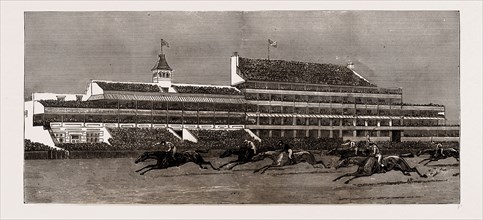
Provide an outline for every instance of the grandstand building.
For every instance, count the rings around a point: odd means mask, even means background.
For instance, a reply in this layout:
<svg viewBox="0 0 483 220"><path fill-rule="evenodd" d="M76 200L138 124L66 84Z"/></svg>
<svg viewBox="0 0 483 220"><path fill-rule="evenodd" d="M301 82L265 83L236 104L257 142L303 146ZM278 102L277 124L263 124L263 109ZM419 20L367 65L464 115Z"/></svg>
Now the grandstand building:
<svg viewBox="0 0 483 220"><path fill-rule="evenodd" d="M445 126L444 106L435 104L421 105L407 104L403 102L403 91L399 88L379 88L356 72L351 62L346 66L290 61L242 58L235 52L231 58L231 86L184 84L172 82L174 71L169 65L164 54L160 54L152 70L152 82L119 82L94 80L90 81L84 94L61 94L33 93L32 100L26 103L26 137L47 144L72 143L89 143L106 142L112 136L110 128L164 128L178 138L197 142L198 130L244 130L255 139L268 137L297 138L336 138L356 140L363 140L369 134L374 141L459 141L459 126ZM48 142L49 137L53 143Z"/></svg>

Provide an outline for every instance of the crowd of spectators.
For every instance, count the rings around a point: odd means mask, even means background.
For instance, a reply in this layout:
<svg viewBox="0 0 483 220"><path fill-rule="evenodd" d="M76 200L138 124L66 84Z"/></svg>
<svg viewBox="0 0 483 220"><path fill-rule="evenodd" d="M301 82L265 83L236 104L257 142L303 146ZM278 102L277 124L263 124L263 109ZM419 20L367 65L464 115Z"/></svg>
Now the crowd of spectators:
<svg viewBox="0 0 483 220"><path fill-rule="evenodd" d="M438 121L436 120L404 120L403 123L404 126L417 126L415 127L424 126L438 126Z"/></svg>
<svg viewBox="0 0 483 220"><path fill-rule="evenodd" d="M401 105L406 106L435 106L442 107L445 105L439 104L430 103L426 104L419 104L405 103L401 103Z"/></svg>
<svg viewBox="0 0 483 220"><path fill-rule="evenodd" d="M261 148L269 149L272 148L277 148L278 143L281 141L288 143L292 145L294 149L303 150L326 150L334 148L342 144L342 140L338 138L322 138L300 137L295 138L289 137L269 137L265 138L262 138L261 144Z"/></svg>
<svg viewBox="0 0 483 220"><path fill-rule="evenodd" d="M122 91L143 92L162 92L160 88L156 85L149 84L135 83L128 83L108 82L104 82L98 81L94 83L97 83L103 90L110 91Z"/></svg>
<svg viewBox="0 0 483 220"><path fill-rule="evenodd" d="M104 100L82 101L70 101L50 100L39 100L40 103L45 107L55 107L76 108L108 108L106 109L118 108L118 101Z"/></svg>
<svg viewBox="0 0 483 220"><path fill-rule="evenodd" d="M251 88L257 89L280 90L305 91L324 92L330 92L353 93L360 93L383 94L402 94L402 89L398 88L394 89L390 88L379 88L374 86L368 87L352 87L340 86L318 85L312 85L289 83L267 82L247 82L236 86L240 89Z"/></svg>
<svg viewBox="0 0 483 220"><path fill-rule="evenodd" d="M59 150L59 149L51 147L42 143L37 142L33 142L29 139L25 139L24 142L24 151L55 151Z"/></svg>
<svg viewBox="0 0 483 220"><path fill-rule="evenodd" d="M168 141L174 143L179 143L180 141L176 136L164 128L107 128L112 137L108 140L111 145L115 147L119 147L125 149L152 149L154 144L163 141Z"/></svg>
<svg viewBox="0 0 483 220"><path fill-rule="evenodd" d="M235 148L243 145L245 139L252 141L256 144L258 143L250 134L243 130L191 130L192 134L198 138L198 145L203 148L210 149L226 149Z"/></svg>
<svg viewBox="0 0 483 220"><path fill-rule="evenodd" d="M306 95L278 94L258 93L247 93L245 97L248 100L271 101L297 102L322 103L331 103L354 104L359 104L382 105L400 105L400 100L380 98L379 99L373 98L364 98L358 97L356 98L352 97L330 96Z"/></svg>
<svg viewBox="0 0 483 220"><path fill-rule="evenodd" d="M389 155L397 155L403 153L411 153L415 154L420 150L427 149L429 148L433 150L434 146L432 146L430 142L417 141L399 142L397 142L399 143L386 141L387 142L377 142L377 144L380 149L382 154L386 156ZM459 148L459 142L439 142L442 144L443 148L453 148L458 150ZM360 146L365 147L364 142L360 142Z"/></svg>
<svg viewBox="0 0 483 220"><path fill-rule="evenodd" d="M187 86L173 85L172 87L179 93L183 93L202 94L209 94L230 95L242 95L242 93L241 92L234 88L225 87L209 86Z"/></svg>
<svg viewBox="0 0 483 220"><path fill-rule="evenodd" d="M299 83L316 83L334 85L363 86L376 86L358 77L349 69L343 66L331 64L323 64L303 62L278 60L252 59L243 58L239 57L239 67L242 78L251 80L264 81L290 82Z"/></svg>

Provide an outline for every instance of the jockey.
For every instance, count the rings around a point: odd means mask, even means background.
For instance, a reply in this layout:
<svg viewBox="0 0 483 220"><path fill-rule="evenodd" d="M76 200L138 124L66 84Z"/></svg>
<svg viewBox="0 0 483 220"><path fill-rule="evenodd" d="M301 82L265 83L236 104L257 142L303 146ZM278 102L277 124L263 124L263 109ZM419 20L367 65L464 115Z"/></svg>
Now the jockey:
<svg viewBox="0 0 483 220"><path fill-rule="evenodd" d="M441 143L439 143L435 145L435 152L436 154L435 153L436 157L438 154L444 157L445 157L444 150ZM434 142L431 144L435 144Z"/></svg>
<svg viewBox="0 0 483 220"><path fill-rule="evenodd" d="M174 146L174 144L170 142L166 142L166 144L168 147L168 148L167 152L171 152L172 154L173 159L175 154L176 154L177 150L176 146Z"/></svg>
<svg viewBox="0 0 483 220"><path fill-rule="evenodd" d="M356 156L358 153L358 148L355 142L350 140L347 140L346 143L342 144L342 146L348 146L349 144L349 149L352 149L350 150L354 149L355 153Z"/></svg>
<svg viewBox="0 0 483 220"><path fill-rule="evenodd" d="M255 145L252 141L245 139L244 142L247 147L253 151L253 155L257 154L256 153L256 149L257 150Z"/></svg>
<svg viewBox="0 0 483 220"><path fill-rule="evenodd" d="M375 145L375 143L371 140L369 135L366 136L367 140L367 146L370 147L371 145Z"/></svg>
<svg viewBox="0 0 483 220"><path fill-rule="evenodd" d="M382 153L381 155L380 150L377 145L373 142L368 144L370 144L369 148L370 150L370 156L377 158L377 162L379 167L384 171L384 164L381 163L382 157Z"/></svg>
<svg viewBox="0 0 483 220"><path fill-rule="evenodd" d="M171 154L167 154L170 156L171 161L176 161L175 159L175 155L177 151L176 145L175 147L174 144L170 142L162 141L161 144L163 146L168 146L168 150L167 148L166 152Z"/></svg>
<svg viewBox="0 0 483 220"><path fill-rule="evenodd" d="M287 153L290 163L293 164L294 162L293 155L292 157L293 153L293 150L291 149L291 145L287 143L285 143L282 141L280 141L279 144L279 146L283 146L283 148L282 152L283 152Z"/></svg>

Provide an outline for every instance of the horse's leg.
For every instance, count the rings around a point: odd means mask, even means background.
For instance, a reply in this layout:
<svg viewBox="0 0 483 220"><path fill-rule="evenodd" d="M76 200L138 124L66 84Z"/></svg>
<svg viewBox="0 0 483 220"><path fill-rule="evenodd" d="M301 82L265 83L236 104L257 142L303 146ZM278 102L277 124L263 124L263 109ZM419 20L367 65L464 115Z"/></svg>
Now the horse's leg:
<svg viewBox="0 0 483 220"><path fill-rule="evenodd" d="M204 164L202 162L198 163L195 162L195 164L197 164L200 168L205 169L209 169L206 167L201 166Z"/></svg>
<svg viewBox="0 0 483 220"><path fill-rule="evenodd" d="M372 174L366 173L364 173L360 174L362 173L357 173L354 177L349 179L350 180L348 180L343 183L347 184L351 181L357 178L363 177L366 176L370 176L373 174L371 173Z"/></svg>
<svg viewBox="0 0 483 220"><path fill-rule="evenodd" d="M161 169L161 168L154 165L152 166L154 167L151 167L145 171L139 174L142 175L143 175L147 172L154 169Z"/></svg>
<svg viewBox="0 0 483 220"><path fill-rule="evenodd" d="M259 174L264 174L266 171L267 170L272 167L282 167L279 165L269 165L269 166L262 170L263 171Z"/></svg>
<svg viewBox="0 0 483 220"><path fill-rule="evenodd" d="M272 165L267 165L265 166L264 166L258 169L254 170L254 173L259 172L261 170L271 166Z"/></svg>
<svg viewBox="0 0 483 220"><path fill-rule="evenodd" d="M228 162L224 164L217 168L221 168L232 163L237 162L237 160L233 160L233 161Z"/></svg>
<svg viewBox="0 0 483 220"><path fill-rule="evenodd" d="M421 174L417 168L415 167L414 167L408 172L415 172L421 177L426 178L429 177L425 174Z"/></svg>
<svg viewBox="0 0 483 220"><path fill-rule="evenodd" d="M200 168L201 166L203 169L207 169L208 168L203 168L202 165L202 164L206 164L210 165L211 168L215 170L219 170L219 168L215 168L212 164L211 162L202 160L200 164Z"/></svg>
<svg viewBox="0 0 483 220"><path fill-rule="evenodd" d="M351 176L357 175L355 174L357 173L346 173L348 174L343 174L345 175L340 176L333 180L334 181L336 181L344 177Z"/></svg>
<svg viewBox="0 0 483 220"><path fill-rule="evenodd" d="M338 163L335 167L335 169L337 169L343 166L343 165L346 161L347 160L343 160L339 162Z"/></svg>
<svg viewBox="0 0 483 220"><path fill-rule="evenodd" d="M420 164L425 161L427 160L431 160L428 158L426 159L421 160L418 164Z"/></svg>
<svg viewBox="0 0 483 220"><path fill-rule="evenodd" d="M401 169L400 171L404 174L402 175L410 176L412 175L408 172Z"/></svg>
<svg viewBox="0 0 483 220"><path fill-rule="evenodd" d="M142 168L135 171L135 172L139 172L143 170L144 169L156 166L155 164L153 165L148 165Z"/></svg>
<svg viewBox="0 0 483 220"><path fill-rule="evenodd" d="M245 164L247 162L236 162L235 165L234 165L227 169L230 170L231 170L235 167L242 164Z"/></svg>
<svg viewBox="0 0 483 220"><path fill-rule="evenodd" d="M323 168L328 168L325 163L321 160L320 161L316 161L315 165L316 164L322 164Z"/></svg>

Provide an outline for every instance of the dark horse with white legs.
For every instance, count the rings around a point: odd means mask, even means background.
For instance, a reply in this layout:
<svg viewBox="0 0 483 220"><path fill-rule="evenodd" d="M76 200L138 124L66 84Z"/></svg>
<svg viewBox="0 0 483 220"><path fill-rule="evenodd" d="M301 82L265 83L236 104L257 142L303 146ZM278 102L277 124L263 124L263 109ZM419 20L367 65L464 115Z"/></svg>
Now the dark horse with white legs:
<svg viewBox="0 0 483 220"><path fill-rule="evenodd" d="M135 160L136 165L137 163L145 161L149 159L153 159L157 160L157 164L148 165L136 171L137 172L144 170L146 170L140 173L140 175L144 175L147 172L154 169L165 169L171 167L180 166L187 163L192 162L200 166L200 168L207 169L207 168L202 166L206 164L210 165L212 169L219 170L216 168L209 162L204 160L200 154L196 151L187 151L180 153L176 153L173 160L170 152L160 151L152 151L150 152L145 152Z"/></svg>
<svg viewBox="0 0 483 220"><path fill-rule="evenodd" d="M404 159L398 156L387 156L382 158L381 163L385 165L384 170L380 169L377 163L377 158L373 157L360 158L360 161L356 161L354 157L352 162L358 163L358 170L352 173L345 174L333 180L336 181L344 177L354 176L345 182L346 184L355 179L361 177L370 176L376 173L384 173L392 170L401 171L405 175L410 176L410 172L416 172L420 177L427 178L427 174L421 174L415 167L411 167Z"/></svg>
<svg viewBox="0 0 483 220"><path fill-rule="evenodd" d="M317 161L312 153L306 151L302 151L293 153L293 164L288 158L287 153L278 151L267 151L258 154L254 156L252 160L258 161L266 158L270 158L273 162L272 164L264 166L254 171L254 173L261 171L261 175L268 169L274 167L282 167L284 166L293 165L304 162L310 164L315 168L315 164L322 164L323 168L327 168L323 161Z"/></svg>
<svg viewBox="0 0 483 220"><path fill-rule="evenodd" d="M249 148L242 148L238 149L229 149L223 152L220 156L220 158L225 158L234 155L236 155L238 159L230 161L224 164L219 167L220 168L227 166L229 171L230 170L239 165L251 162L255 162L258 160L253 160L253 156L255 155L253 150ZM228 165L232 165L233 166L228 166Z"/></svg>
<svg viewBox="0 0 483 220"><path fill-rule="evenodd" d="M429 161L423 165L425 165L429 164L431 162L452 157L459 161L459 151L453 148L447 148L449 149L444 149L443 152L444 155L442 155L435 149L428 149L422 150L417 153L417 156L428 154L430 155L430 157L419 162L420 163L424 162L425 161Z"/></svg>

